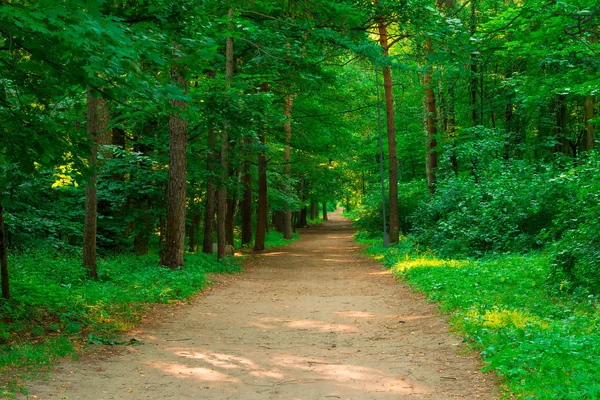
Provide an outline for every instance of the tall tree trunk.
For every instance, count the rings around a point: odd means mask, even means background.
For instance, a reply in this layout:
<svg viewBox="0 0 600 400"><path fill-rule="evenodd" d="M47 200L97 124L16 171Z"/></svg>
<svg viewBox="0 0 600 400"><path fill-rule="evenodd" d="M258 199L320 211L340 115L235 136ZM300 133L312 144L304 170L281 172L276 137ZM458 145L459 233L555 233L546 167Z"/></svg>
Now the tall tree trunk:
<svg viewBox="0 0 600 400"><path fill-rule="evenodd" d="M479 117L479 113L477 105L477 89L479 80L478 79L478 69L477 52L473 50L470 57L470 70L471 74L470 81L470 89L471 113L472 125L476 126L480 124ZM474 38L477 32L477 20L476 16L477 4L477 0L471 0L470 30L471 37Z"/></svg>
<svg viewBox="0 0 600 400"><path fill-rule="evenodd" d="M291 116L294 97L291 93L286 96L286 101L284 105L284 114L286 118L284 125L285 137L285 148L284 152L285 172L287 179L291 179L291 168L290 164L291 158L291 150L290 146L291 138ZM283 237L288 240L292 238L292 215L290 206L287 202L284 210L283 233ZM288 199L291 189L289 183L286 183L286 192Z"/></svg>
<svg viewBox="0 0 600 400"><path fill-rule="evenodd" d="M234 244L234 231L235 217L237 206L237 195L234 194L227 202L226 223L226 236L227 244L233 246Z"/></svg>
<svg viewBox="0 0 600 400"><path fill-rule="evenodd" d="M276 232L283 232L284 230L284 226L285 212L280 210L273 210L272 215L273 225Z"/></svg>
<svg viewBox="0 0 600 400"><path fill-rule="evenodd" d="M437 132L436 127L436 100L432 84L433 66L428 66L424 79L426 106L426 127L428 142L428 149L426 157L426 172L428 183L429 191L432 196L435 192L436 186L437 153L436 151L437 141L436 136ZM430 38L427 43L427 54L433 54L433 46L432 41Z"/></svg>
<svg viewBox="0 0 600 400"><path fill-rule="evenodd" d="M110 144L112 142L111 133L108 129L109 121L109 115L108 108L104 99L99 96L94 98L92 88L88 88L87 95L87 114L86 118L87 126L87 132L92 140L91 153L88 160L92 173L86 185L84 226L83 243L83 266L87 272L87 276L92 279L98 279L97 269L96 252L97 218L97 190L96 186L97 176L98 145Z"/></svg>
<svg viewBox="0 0 600 400"><path fill-rule="evenodd" d="M9 300L10 298L9 272L8 270L7 247L6 234L4 220L4 212L3 205L0 201L0 269L1 291L2 298Z"/></svg>
<svg viewBox="0 0 600 400"><path fill-rule="evenodd" d="M317 209L317 205L315 201L313 200L311 200L310 207L310 218L311 220L315 220L317 218L318 214Z"/></svg>
<svg viewBox="0 0 600 400"><path fill-rule="evenodd" d="M226 119L221 136L221 178L220 187L217 194L217 223L218 227L217 232L218 245L217 258L220 259L225 256L227 239L226 234L227 195L227 175L229 167L229 160L228 156L229 148L229 135L230 123ZM233 77L233 37L229 36L226 39L226 55L225 72L227 83L227 90L230 90ZM233 8L228 11L229 25L229 29L233 30Z"/></svg>
<svg viewBox="0 0 600 400"><path fill-rule="evenodd" d="M390 210L389 233L389 239L391 243L397 243L399 239L398 191L398 166L396 144L393 96L391 71L390 67L386 65L383 69L384 89L386 104L386 116L387 126L388 148L389 172L389 206ZM387 25L386 19L382 15L378 22L379 42L382 48L385 57L389 56ZM379 6L379 1L377 0L375 5Z"/></svg>
<svg viewBox="0 0 600 400"><path fill-rule="evenodd" d="M326 221L328 220L327 211L327 203L325 202L323 202L322 207L323 220Z"/></svg>
<svg viewBox="0 0 600 400"><path fill-rule="evenodd" d="M267 185L267 161L265 153L266 139L265 135L266 127L261 132L259 138L261 147L258 153L257 167L258 171L258 196L257 219L256 227L254 251L262 251L265 247L265 240L268 222ZM268 92L269 88L268 83L262 83L260 90L262 92Z"/></svg>
<svg viewBox="0 0 600 400"><path fill-rule="evenodd" d="M169 162L167 198L167 214L165 246L161 254L160 264L172 269L184 266L186 206L187 131L188 127L187 122L174 112L172 111L169 122ZM174 67L171 74L179 86L187 93L187 83L181 67ZM183 111L187 108L187 104L179 100L173 100L171 105Z"/></svg>
<svg viewBox="0 0 600 400"><path fill-rule="evenodd" d="M253 210L252 201L252 177L250 160L246 159L243 168L243 197L241 211L242 214L241 219L241 227L242 231L241 236L241 242L242 246L246 245L252 242L252 214ZM252 138L248 137L243 140L249 157L251 152Z"/></svg>
<svg viewBox="0 0 600 400"><path fill-rule="evenodd" d="M199 230L200 222L201 218L200 214L196 213L192 215L191 220L189 232L188 250L192 253L196 252L197 246L197 234Z"/></svg>
<svg viewBox="0 0 600 400"><path fill-rule="evenodd" d="M216 139L214 127L211 125L208 129L208 144L207 169L209 173L209 177L206 183L206 198L204 218L203 252L210 255L213 251L214 218L215 216L215 186L213 174L217 160L216 155Z"/></svg>
<svg viewBox="0 0 600 400"><path fill-rule="evenodd" d="M595 142L593 129L593 125L590 121L594 118L594 96L586 96L584 106L585 132L585 136L583 140L583 150L586 151L592 150L594 148Z"/></svg>

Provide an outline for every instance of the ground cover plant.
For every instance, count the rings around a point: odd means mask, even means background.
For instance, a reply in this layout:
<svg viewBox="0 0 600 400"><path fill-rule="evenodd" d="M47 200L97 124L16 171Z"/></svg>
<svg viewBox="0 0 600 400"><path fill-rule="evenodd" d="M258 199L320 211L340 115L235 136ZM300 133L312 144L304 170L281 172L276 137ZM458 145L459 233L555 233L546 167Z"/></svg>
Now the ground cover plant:
<svg viewBox="0 0 600 400"><path fill-rule="evenodd" d="M548 279L552 268L549 259L541 254L519 255L498 255L475 260L437 258L431 253L418 250L410 240L402 242L396 247L383 248L380 240L358 237L358 241L367 245L365 251L391 269L398 278L406 281L418 291L424 292L429 300L439 303L441 311L448 314L454 330L478 351L485 363L484 370L495 372L502 377L507 397L515 396L525 399L541 398L592 399L600 397L600 383L597 378L600 371L600 315L597 308L598 298L588 293L570 293L549 288Z"/></svg>
<svg viewBox="0 0 600 400"><path fill-rule="evenodd" d="M155 303L174 303L188 299L210 283L206 274L219 273L236 273L240 271L243 257L228 257L217 261L216 254L186 253L186 267L172 271L160 266L157 254L141 256L130 254L109 255L99 260L99 280L88 280L77 256L41 250L31 252L12 254L11 259L15 281L11 303L0 300L0 393L8 398L20 391L26 392L26 379L53 363L58 357L69 356L76 357L79 350L89 344L137 344L119 341L118 334L123 331L132 328ZM292 240L283 239L281 233L270 231L266 237L266 247L284 246L300 238L295 233Z"/></svg>

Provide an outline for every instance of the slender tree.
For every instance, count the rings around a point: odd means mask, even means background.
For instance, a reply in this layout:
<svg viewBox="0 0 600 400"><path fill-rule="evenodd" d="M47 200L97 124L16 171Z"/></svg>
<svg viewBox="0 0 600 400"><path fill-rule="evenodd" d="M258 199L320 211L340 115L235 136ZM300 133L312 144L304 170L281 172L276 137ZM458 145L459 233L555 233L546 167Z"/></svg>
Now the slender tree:
<svg viewBox="0 0 600 400"><path fill-rule="evenodd" d="M108 129L109 121L109 115L108 108L104 99L99 95L95 95L90 87L87 92L87 114L86 118L87 126L87 132L92 141L91 151L88 160L89 166L92 170L91 175L86 183L85 204L84 234L83 237L83 265L87 272L87 276L92 279L98 279L97 269L96 252L97 218L97 175L98 145L112 144L111 131Z"/></svg>
<svg viewBox="0 0 600 400"><path fill-rule="evenodd" d="M389 237L390 243L397 243L399 239L398 191L398 166L396 142L392 76L390 65L385 65L383 69L384 87L384 91L386 106L386 116L388 144L389 180L389 206L390 210L389 231ZM378 19L379 42L383 52L384 57L389 57L387 19L381 15ZM377 0L375 5L379 6L379 1Z"/></svg>
<svg viewBox="0 0 600 400"><path fill-rule="evenodd" d="M167 195L167 213L165 242L160 261L161 265L174 269L184 266L185 238L186 205L187 139L188 123L180 114L187 108L187 103L181 100L171 100L174 109L171 113L169 120L169 171ZM183 91L187 93L187 83L182 66L178 65L172 68L172 77Z"/></svg>
<svg viewBox="0 0 600 400"><path fill-rule="evenodd" d="M218 238L217 257L220 259L224 257L226 252L227 238L226 226L227 210L227 175L229 167L229 138L230 122L226 120L221 135L221 153L220 157L221 161L221 179L220 186L217 193L217 234ZM233 36L227 36L226 41L225 55L226 61L225 72L227 83L227 90L230 89L233 78ZM228 26L231 31L233 28L233 9L229 9L228 16L230 22Z"/></svg>
<svg viewBox="0 0 600 400"><path fill-rule="evenodd" d="M257 219L256 227L254 251L262 251L265 247L265 241L268 219L268 201L267 196L268 192L267 181L267 161L265 152L266 150L266 137L265 135L266 125L259 135L260 147L258 154L257 166L258 172L258 196ZM261 93L265 93L269 91L269 87L268 83L263 83L260 88Z"/></svg>

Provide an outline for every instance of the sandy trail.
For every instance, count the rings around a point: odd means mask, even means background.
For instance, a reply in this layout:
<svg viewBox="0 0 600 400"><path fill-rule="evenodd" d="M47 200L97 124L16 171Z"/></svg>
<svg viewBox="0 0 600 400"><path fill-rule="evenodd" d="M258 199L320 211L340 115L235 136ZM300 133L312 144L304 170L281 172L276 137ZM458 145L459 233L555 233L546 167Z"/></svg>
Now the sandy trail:
<svg viewBox="0 0 600 400"><path fill-rule="evenodd" d="M360 246L353 242L351 225L335 212L325 224L301 231L302 239L287 247L272 250L248 260L245 272L235 277L217 278L221 282L188 305L180 307L161 323L143 326L130 334L146 344L127 348L121 355L103 358L88 358L76 363L66 362L59 366L48 381L32 383L30 393L40 399L84 399L97 400L120 399L284 399L289 400L336 399L385 399L410 398L435 399L467 398L492 399L494 390L490 377L479 373L480 363L473 355L459 354L461 340L447 332L448 326L436 313L435 308L405 286L396 282L381 266L358 253Z"/></svg>

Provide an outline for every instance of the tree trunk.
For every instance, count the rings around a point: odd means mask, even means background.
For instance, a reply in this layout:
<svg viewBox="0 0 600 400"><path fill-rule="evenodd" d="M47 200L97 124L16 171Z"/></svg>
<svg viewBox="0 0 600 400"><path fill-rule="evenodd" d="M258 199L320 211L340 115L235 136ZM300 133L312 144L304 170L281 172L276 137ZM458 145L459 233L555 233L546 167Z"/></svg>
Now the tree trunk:
<svg viewBox="0 0 600 400"><path fill-rule="evenodd" d="M391 70L389 66L383 67L384 89L386 104L386 114L388 145L389 173L389 206L390 210L389 233L389 239L391 243L397 243L399 239L398 191L398 166L396 144L394 110L392 84ZM383 51L384 56L387 57L389 53L388 43L387 22L385 17L379 17L378 27L379 35L379 41ZM376 5L379 5L379 1L376 1Z"/></svg>
<svg viewBox="0 0 600 400"><path fill-rule="evenodd" d="M308 206L304 206L300 211L300 215L298 227L300 228L308 226L307 217L308 212L307 207Z"/></svg>
<svg viewBox="0 0 600 400"><path fill-rule="evenodd" d="M283 232L284 228L284 226L285 212L280 210L274 210L272 213L272 219L274 228L276 232Z"/></svg>
<svg viewBox="0 0 600 400"><path fill-rule="evenodd" d="M266 127L261 133L259 138L261 146L258 155L257 165L258 173L258 197L257 218L255 240L254 251L262 251L265 247L265 240L268 223L267 219L268 217L267 190L267 173L266 175L267 162L265 153L266 139L265 135ZM267 83L263 83L260 88L261 92L268 92L269 88Z"/></svg>
<svg viewBox="0 0 600 400"><path fill-rule="evenodd" d="M167 198L167 214L165 246L161 254L160 264L172 269L184 266L186 211L186 193L187 129L187 122L178 115L172 112L169 121L169 162ZM187 93L187 82L180 67L174 67L172 74L178 85ZM185 110L188 106L185 102L178 100L172 100L172 105L181 110Z"/></svg>
<svg viewBox="0 0 600 400"><path fill-rule="evenodd" d="M87 114L86 118L87 126L87 132L92 140L91 153L88 159L89 166L92 170L91 176L86 184L85 209L83 243L83 267L86 269L88 277L94 280L98 278L97 272L96 251L97 219L97 190L96 186L97 174L98 145L109 144L112 142L111 133L108 129L109 119L109 115L108 108L105 101L102 97L94 97L91 88L88 88L87 95Z"/></svg>
<svg viewBox="0 0 600 400"><path fill-rule="evenodd" d="M243 197L241 211L241 242L242 246L252 243L252 214L253 210L252 201L252 178L250 160L246 159L243 168ZM247 137L244 141L248 154L251 149L252 139Z"/></svg>
<svg viewBox="0 0 600 400"><path fill-rule="evenodd" d="M10 298L9 271L8 270L7 247L5 226L4 221L4 212L3 205L0 201L0 268L1 292L2 298L9 300Z"/></svg>
<svg viewBox="0 0 600 400"><path fill-rule="evenodd" d="M233 246L234 244L234 228L236 209L237 200L237 196L235 194L232 198L228 199L227 203L226 222L226 236L227 244Z"/></svg>
<svg viewBox="0 0 600 400"><path fill-rule="evenodd" d="M209 126L208 131L208 145L207 168L209 175L206 185L206 198L204 218L203 252L207 254L213 253L213 240L214 228L215 206L215 187L213 173L217 159L215 156L216 152L216 140L214 126Z"/></svg>
<svg viewBox="0 0 600 400"><path fill-rule="evenodd" d="M197 246L197 234L199 230L200 223L201 217L199 214L193 214L191 218L191 222L190 226L189 235L188 250L192 253L196 252Z"/></svg>
<svg viewBox="0 0 600 400"><path fill-rule="evenodd" d="M291 169L290 165L291 157L291 150L290 146L291 138L291 116L293 101L294 99L292 94L287 94L286 101L284 106L285 124L284 122L285 140L284 160L285 166L285 174L288 180L291 179ZM283 229L283 237L288 240L292 238L292 215L290 205L286 203L284 212ZM286 189L285 189L288 199L291 189L289 183L286 183Z"/></svg>
<svg viewBox="0 0 600 400"><path fill-rule="evenodd" d="M316 219L318 215L316 202L313 200L311 200L310 207L310 218L311 220L315 220Z"/></svg>
<svg viewBox="0 0 600 400"><path fill-rule="evenodd" d="M477 90L478 82L477 73L478 67L477 58L477 54L475 50L472 50L470 58L470 69L471 75L470 79L471 113L472 125L476 126L480 124L477 103ZM476 16L477 0L471 0L470 33L472 38L475 37L477 30L477 23Z"/></svg>
<svg viewBox="0 0 600 400"><path fill-rule="evenodd" d="M226 233L227 194L227 174L229 167L229 161L228 157L229 147L229 135L230 123L226 119L221 136L221 176L220 187L217 194L217 223L218 227L217 232L218 245L217 258L220 259L225 256L227 238ZM228 36L226 39L226 55L225 72L227 83L227 90L230 90L233 77L233 37ZM229 24L229 28L233 29L233 8L228 11Z"/></svg>
<svg viewBox="0 0 600 400"><path fill-rule="evenodd" d="M322 211L323 215L322 219L325 221L329 220L328 219L327 212L327 203L325 202L323 202L322 207Z"/></svg>
<svg viewBox="0 0 600 400"><path fill-rule="evenodd" d="M428 143L428 149L426 157L426 172L429 190L431 195L435 194L437 161L437 154L436 150L437 142L436 136L437 132L436 125L436 101L434 91L432 85L432 78L433 70L432 66L429 66L425 74L424 79L426 106L426 127ZM432 41L430 38L427 43L427 50L428 54L433 53Z"/></svg>

